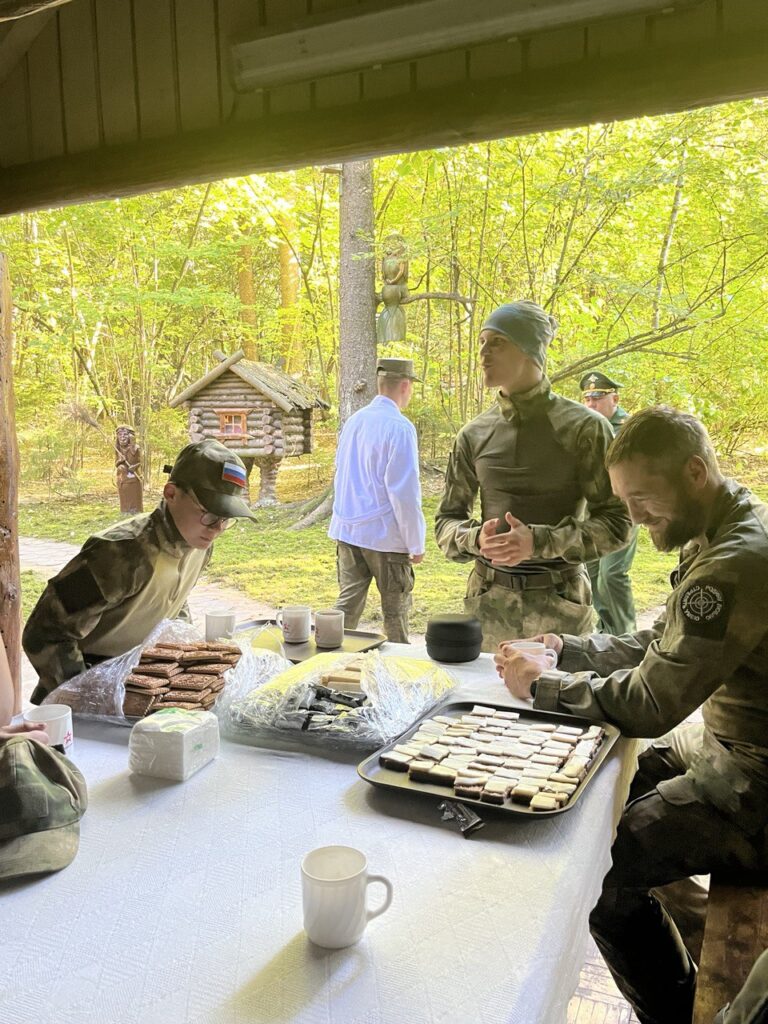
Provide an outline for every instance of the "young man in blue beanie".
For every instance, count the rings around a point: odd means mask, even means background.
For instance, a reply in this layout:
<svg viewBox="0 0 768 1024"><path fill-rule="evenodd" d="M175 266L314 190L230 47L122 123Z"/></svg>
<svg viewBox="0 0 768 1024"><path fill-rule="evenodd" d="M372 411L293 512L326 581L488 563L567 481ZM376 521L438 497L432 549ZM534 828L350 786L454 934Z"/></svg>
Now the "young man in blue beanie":
<svg viewBox="0 0 768 1024"><path fill-rule="evenodd" d="M460 429L448 464L444 494L436 515L436 539L446 557L458 562L474 562L464 601L464 609L482 622L485 650L494 650L501 641L547 632L590 633L592 616L589 577L584 563L627 544L631 525L625 508L613 494L603 459L613 436L606 420L580 404L554 394L544 371L546 351L557 329L556 321L533 301L523 300L501 305L484 321L479 338L479 355L485 386L496 389L495 405ZM472 516L477 494L480 498L480 520Z"/></svg>

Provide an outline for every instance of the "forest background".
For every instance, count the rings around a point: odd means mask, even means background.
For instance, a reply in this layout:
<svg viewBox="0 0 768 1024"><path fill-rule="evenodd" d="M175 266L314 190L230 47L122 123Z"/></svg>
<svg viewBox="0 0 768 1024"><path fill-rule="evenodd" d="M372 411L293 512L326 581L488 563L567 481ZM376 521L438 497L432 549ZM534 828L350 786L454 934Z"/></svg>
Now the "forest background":
<svg viewBox="0 0 768 1024"><path fill-rule="evenodd" d="M578 379L595 366L623 383L622 402L630 411L664 401L702 417L728 470L761 489L768 420L766 324L768 251L768 103L756 100L679 114L379 159L374 164L374 231L370 247L378 268L386 237L397 230L409 244L411 293L436 296L407 304L408 336L379 354L413 357L422 379L408 412L420 436L428 519L440 491L441 471L458 428L490 403L477 368L477 335L487 312L506 300L531 297L557 316L561 326L549 354L548 372L560 393L578 399ZM145 484L150 493L162 485L160 469L188 439L185 411L168 409L171 399L214 365L214 348L277 364L312 384L332 407L317 425L314 455L284 462L277 489L286 506L261 512L258 527L240 526L218 544L212 572L274 605L298 598L308 576L319 599L330 604L336 590L333 551L322 526L300 533L289 530L307 498L328 486L339 419L339 169L316 167L6 218L0 222L0 248L9 256L15 307L15 385L22 472L20 533L82 541L90 531L119 518L112 476L114 429L120 422L135 426L143 453ZM459 607L466 567L447 565L432 544L416 592L416 629L448 598ZM635 569L641 607L661 598L669 559L655 558L645 544ZM42 581L26 576L25 607L36 596Z"/></svg>

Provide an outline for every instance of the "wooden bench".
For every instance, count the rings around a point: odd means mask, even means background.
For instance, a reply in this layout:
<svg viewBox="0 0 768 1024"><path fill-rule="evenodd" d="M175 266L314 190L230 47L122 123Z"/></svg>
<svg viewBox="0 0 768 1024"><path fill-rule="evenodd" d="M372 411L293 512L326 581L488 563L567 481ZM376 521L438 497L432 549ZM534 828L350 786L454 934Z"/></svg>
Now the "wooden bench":
<svg viewBox="0 0 768 1024"><path fill-rule="evenodd" d="M710 886L706 923L698 977L693 1024L711 1024L721 1007L732 1000L741 988L752 966L759 956L768 946L768 877L752 877L737 885L732 878L718 878L713 876Z"/></svg>

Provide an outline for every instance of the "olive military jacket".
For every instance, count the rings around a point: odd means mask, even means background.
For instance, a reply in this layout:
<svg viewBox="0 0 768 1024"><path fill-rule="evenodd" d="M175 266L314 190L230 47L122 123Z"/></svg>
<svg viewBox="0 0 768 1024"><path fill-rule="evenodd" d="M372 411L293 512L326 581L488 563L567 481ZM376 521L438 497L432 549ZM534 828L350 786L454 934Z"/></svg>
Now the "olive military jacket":
<svg viewBox="0 0 768 1024"><path fill-rule="evenodd" d="M607 420L584 406L553 393L546 377L528 392L508 397L499 393L495 405L460 429L447 467L445 490L436 515L437 544L449 559L463 563L479 556L478 538L483 522L498 516L502 521L507 511L532 528L534 543L534 559L517 567L516 571L563 567L565 563L577 564L625 546L629 538L631 525L625 506L613 494L604 460L613 435ZM481 509L480 521L471 516L479 492Z"/></svg>
<svg viewBox="0 0 768 1024"><path fill-rule="evenodd" d="M543 710L560 711L615 723L626 736L657 737L672 729L702 704L705 727L702 748L687 775L659 783L659 792L673 803L702 797L747 828L759 829L768 823L768 508L739 483L727 479L719 490L705 541L686 544L674 573L665 612L651 629L620 637L597 634L582 638L566 635L559 667L570 674L558 679L545 673L537 684L534 706Z"/></svg>
<svg viewBox="0 0 768 1024"><path fill-rule="evenodd" d="M211 556L211 550L193 549L183 540L163 502L153 513L138 515L88 538L81 551L50 581L26 623L22 640L24 649L40 679L31 699L38 703L59 684L85 670L89 654L98 658L115 657L143 642L154 627L165 618L190 618L185 600Z"/></svg>

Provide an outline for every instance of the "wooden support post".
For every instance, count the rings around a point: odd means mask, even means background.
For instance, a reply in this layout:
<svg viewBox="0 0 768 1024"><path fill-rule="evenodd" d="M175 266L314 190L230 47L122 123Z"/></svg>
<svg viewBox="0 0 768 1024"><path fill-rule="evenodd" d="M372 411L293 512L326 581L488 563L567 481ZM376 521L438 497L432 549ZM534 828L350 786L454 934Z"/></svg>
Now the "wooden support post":
<svg viewBox="0 0 768 1024"><path fill-rule="evenodd" d="M12 347L12 308L10 282L6 256L0 253L0 630L6 649L15 691L15 712L21 708L20 659L21 616L17 505L18 489L18 449L15 425L15 407L13 387Z"/></svg>
<svg viewBox="0 0 768 1024"><path fill-rule="evenodd" d="M759 955L768 947L768 889L765 877L755 879L754 884L728 884L713 877L710 887L703 948L699 968L694 1016L694 1024L710 1024L721 1007L734 999Z"/></svg>

